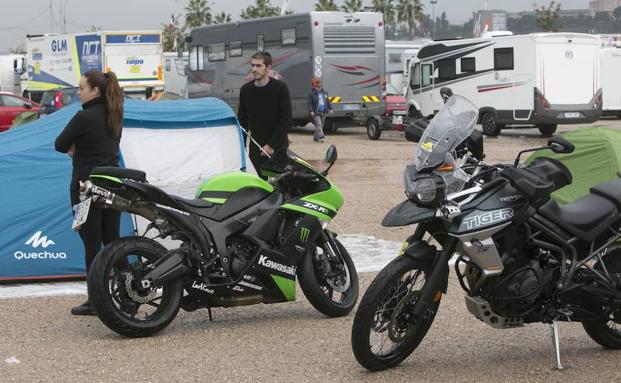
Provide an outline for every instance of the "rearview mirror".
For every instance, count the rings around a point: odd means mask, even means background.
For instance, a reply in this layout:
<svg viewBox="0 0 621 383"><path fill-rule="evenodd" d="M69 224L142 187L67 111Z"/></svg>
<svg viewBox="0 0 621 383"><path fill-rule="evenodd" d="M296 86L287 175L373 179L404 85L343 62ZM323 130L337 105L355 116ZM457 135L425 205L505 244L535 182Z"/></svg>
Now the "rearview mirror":
<svg viewBox="0 0 621 383"><path fill-rule="evenodd" d="M337 159L337 150L335 145L331 145L326 152L325 161L326 162L332 165Z"/></svg>
<svg viewBox="0 0 621 383"><path fill-rule="evenodd" d="M575 147L573 144L564 138L559 136L554 136L549 139L548 144L551 150L555 153L571 153L574 151Z"/></svg>

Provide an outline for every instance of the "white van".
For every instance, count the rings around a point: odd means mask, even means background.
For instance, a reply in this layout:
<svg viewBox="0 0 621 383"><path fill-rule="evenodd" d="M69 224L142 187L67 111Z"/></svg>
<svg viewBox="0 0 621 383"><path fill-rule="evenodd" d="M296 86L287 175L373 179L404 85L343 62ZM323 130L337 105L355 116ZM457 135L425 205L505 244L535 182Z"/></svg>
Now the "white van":
<svg viewBox="0 0 621 383"><path fill-rule="evenodd" d="M602 109L602 90L600 84L599 66L601 41L598 36L574 33L540 33L526 35L439 41L434 41L424 45L412 62L408 80L407 97L411 116L428 116L438 111L443 103L439 92L442 87L450 87L454 93L465 96L480 108L480 122L485 134L496 137L505 126L536 126L544 136L555 133L557 124L587 123L595 121L600 117Z"/></svg>

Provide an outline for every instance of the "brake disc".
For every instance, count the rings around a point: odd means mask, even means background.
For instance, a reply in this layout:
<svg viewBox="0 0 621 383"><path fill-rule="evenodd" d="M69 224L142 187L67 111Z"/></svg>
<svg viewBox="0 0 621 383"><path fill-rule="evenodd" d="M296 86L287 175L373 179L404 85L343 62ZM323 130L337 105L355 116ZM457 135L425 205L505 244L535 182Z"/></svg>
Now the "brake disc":
<svg viewBox="0 0 621 383"><path fill-rule="evenodd" d="M409 291L404 298L399 301L392 314L388 326L388 335L390 340L396 343L402 342L410 333L414 319L411 312L413 307L409 307L409 305L412 301L417 299L420 294L420 291ZM403 328L405 331L400 332ZM406 325L404 329L404 324Z"/></svg>
<svg viewBox="0 0 621 383"><path fill-rule="evenodd" d="M144 304L149 302L153 300L157 294L157 289L151 288L147 295L141 296L139 291L135 290L132 286L132 282L134 279L133 273L125 273L125 288L127 293L130 298L136 302Z"/></svg>
<svg viewBox="0 0 621 383"><path fill-rule="evenodd" d="M343 267L344 278L344 283L338 283L343 281L343 278L340 278L341 272L331 278L326 278L326 281L331 288L335 291L340 293L344 293L348 291L351 285L350 278L350 273L349 269L343 260L335 254L333 250L328 243L329 250L335 258L339 260L339 261ZM331 273L333 268L329 260L326 256L324 248L323 261ZM338 282L334 281L338 278Z"/></svg>

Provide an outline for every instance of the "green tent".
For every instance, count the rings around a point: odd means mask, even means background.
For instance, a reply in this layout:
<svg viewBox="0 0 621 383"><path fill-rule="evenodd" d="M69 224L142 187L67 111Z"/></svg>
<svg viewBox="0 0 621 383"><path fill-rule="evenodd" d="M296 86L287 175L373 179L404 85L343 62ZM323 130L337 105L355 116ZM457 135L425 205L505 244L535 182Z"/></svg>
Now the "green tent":
<svg viewBox="0 0 621 383"><path fill-rule="evenodd" d="M595 185L618 177L616 173L621 170L621 131L605 127L584 127L561 135L575 145L575 152L568 154L558 154L548 150L537 151L526 160L528 164L537 157L548 157L557 159L567 166L573 175L573 183L551 194L553 198L561 205L567 204L589 193L589 189Z"/></svg>
<svg viewBox="0 0 621 383"><path fill-rule="evenodd" d="M32 121L38 120L38 116L37 112L31 111L27 111L19 114L14 120L11 126L12 130L16 127L24 125Z"/></svg>

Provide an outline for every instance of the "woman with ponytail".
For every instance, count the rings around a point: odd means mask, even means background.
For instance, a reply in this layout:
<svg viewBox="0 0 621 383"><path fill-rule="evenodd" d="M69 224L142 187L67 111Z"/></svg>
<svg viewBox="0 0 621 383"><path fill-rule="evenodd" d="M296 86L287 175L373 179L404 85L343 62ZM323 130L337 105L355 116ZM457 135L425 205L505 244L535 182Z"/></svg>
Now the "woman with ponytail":
<svg viewBox="0 0 621 383"><path fill-rule="evenodd" d="M79 204L79 183L87 180L93 168L100 166L118 166L119 154L119 143L121 138L123 118L124 95L116 76L113 72L104 73L98 70L92 70L85 72L80 81L78 93L83 109L74 116L55 141L55 149L72 157L73 169L70 187L71 206ZM84 244L85 260L87 273L94 258L103 245L113 241L119 237L120 213L111 209L104 209L91 205L87 221L77 230ZM95 315L89 299L81 305L71 309L73 315Z"/></svg>

